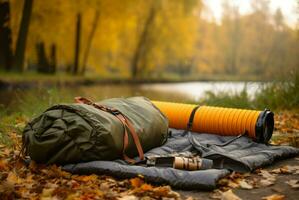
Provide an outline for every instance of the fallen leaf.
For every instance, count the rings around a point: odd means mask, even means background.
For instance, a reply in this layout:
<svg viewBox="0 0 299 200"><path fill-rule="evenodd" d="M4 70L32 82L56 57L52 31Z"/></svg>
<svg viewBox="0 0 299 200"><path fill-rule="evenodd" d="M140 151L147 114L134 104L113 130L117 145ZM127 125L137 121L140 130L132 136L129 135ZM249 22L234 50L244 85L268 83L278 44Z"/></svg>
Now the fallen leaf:
<svg viewBox="0 0 299 200"><path fill-rule="evenodd" d="M288 165L272 170L271 173L282 174L287 174L294 173L294 174L299 172L299 166L291 166Z"/></svg>
<svg viewBox="0 0 299 200"><path fill-rule="evenodd" d="M285 196L284 195L274 194L272 195L261 198L264 200L284 200L285 198Z"/></svg>
<svg viewBox="0 0 299 200"><path fill-rule="evenodd" d="M54 190L54 188L44 188L41 195L43 197L51 197Z"/></svg>
<svg viewBox="0 0 299 200"><path fill-rule="evenodd" d="M48 174L52 177L56 177L61 178L59 177L67 178L67 179L71 177L71 174L65 171L61 170L61 167L59 167L55 165L51 165L48 169ZM97 175L93 174L92 175L86 176L82 176L82 181L84 182L93 181L97 179Z"/></svg>
<svg viewBox="0 0 299 200"><path fill-rule="evenodd" d="M221 199L222 192L218 189L217 189L215 190L214 190L212 194L211 193L210 198L215 199Z"/></svg>
<svg viewBox="0 0 299 200"><path fill-rule="evenodd" d="M185 199L187 200L193 200L195 199L191 196L190 196Z"/></svg>
<svg viewBox="0 0 299 200"><path fill-rule="evenodd" d="M227 191L222 193L221 198L221 200L241 200L241 198L236 195L231 191L233 190L229 190Z"/></svg>
<svg viewBox="0 0 299 200"><path fill-rule="evenodd" d="M243 189L253 189L253 186L245 181L246 180L241 180L239 183L240 187Z"/></svg>
<svg viewBox="0 0 299 200"><path fill-rule="evenodd" d="M145 191L149 191L153 190L153 187L149 184L142 184L140 188L140 189Z"/></svg>
<svg viewBox="0 0 299 200"><path fill-rule="evenodd" d="M291 172L287 169L288 168L282 167L280 168L279 168L271 170L271 173L280 174L287 174Z"/></svg>
<svg viewBox="0 0 299 200"><path fill-rule="evenodd" d="M97 180L97 175L88 175L90 176L84 175L80 175L82 176L74 176L73 179L77 181L84 182L93 182ZM63 176L64 178L64 175Z"/></svg>
<svg viewBox="0 0 299 200"><path fill-rule="evenodd" d="M143 180L137 177L135 178L130 179L131 185L135 188L137 188L141 186L144 182Z"/></svg>
<svg viewBox="0 0 299 200"><path fill-rule="evenodd" d="M266 187L272 185L274 185L274 181L267 179L262 179L264 180L260 180L259 185L260 183L260 186Z"/></svg>
<svg viewBox="0 0 299 200"><path fill-rule="evenodd" d="M244 175L239 173L233 172L232 174L227 177L221 179L216 183L221 186L226 186L231 188L235 188L240 187L240 182L243 181L245 176ZM248 175L249 174L245 175L248 176Z"/></svg>
<svg viewBox="0 0 299 200"><path fill-rule="evenodd" d="M4 157L8 157L10 155L11 151L10 149L6 148L2 149L1 148L1 152L0 150L2 156Z"/></svg>
<svg viewBox="0 0 299 200"><path fill-rule="evenodd" d="M239 183L237 183L233 181L229 180L227 186L232 188L236 188L239 187Z"/></svg>
<svg viewBox="0 0 299 200"><path fill-rule="evenodd" d="M2 183L1 181L0 188L0 194L6 193L9 194L14 192L14 185L11 183L7 181L3 181Z"/></svg>
<svg viewBox="0 0 299 200"><path fill-rule="evenodd" d="M7 179L6 178L7 182L8 182L12 184L19 184L23 182L23 179L19 177L13 172L9 172Z"/></svg>
<svg viewBox="0 0 299 200"><path fill-rule="evenodd" d="M35 161L31 161L29 165L29 169L33 172L38 172L38 168L36 162Z"/></svg>
<svg viewBox="0 0 299 200"><path fill-rule="evenodd" d="M295 189L299 189L299 180L290 180L285 182L287 183L287 184L291 186L291 187Z"/></svg>
<svg viewBox="0 0 299 200"><path fill-rule="evenodd" d="M162 187L157 187L153 189L153 192L155 196L160 197L164 197L173 198L177 199L181 197L180 196L179 193L175 192L171 190L170 186L160 186Z"/></svg>
<svg viewBox="0 0 299 200"><path fill-rule="evenodd" d="M103 191L108 191L110 187L108 183L106 182L104 182L100 184L100 189Z"/></svg>
<svg viewBox="0 0 299 200"><path fill-rule="evenodd" d="M260 170L259 175L260 175L265 179L260 180L259 185L265 187L269 186L274 184L276 180L276 176L269 173L268 171L264 170Z"/></svg>
<svg viewBox="0 0 299 200"><path fill-rule="evenodd" d="M0 162L0 171L10 170L9 169L8 164L6 160L1 159Z"/></svg>
<svg viewBox="0 0 299 200"><path fill-rule="evenodd" d="M125 196L118 198L118 200L138 200L138 198L136 196L132 195L129 195Z"/></svg>
<svg viewBox="0 0 299 200"><path fill-rule="evenodd" d="M295 174L299 174L299 165L293 166L288 166L290 165L287 166L291 173Z"/></svg>
<svg viewBox="0 0 299 200"><path fill-rule="evenodd" d="M276 177L268 172L269 171L264 170L260 170L259 175L260 175L264 178L269 179L276 179Z"/></svg>

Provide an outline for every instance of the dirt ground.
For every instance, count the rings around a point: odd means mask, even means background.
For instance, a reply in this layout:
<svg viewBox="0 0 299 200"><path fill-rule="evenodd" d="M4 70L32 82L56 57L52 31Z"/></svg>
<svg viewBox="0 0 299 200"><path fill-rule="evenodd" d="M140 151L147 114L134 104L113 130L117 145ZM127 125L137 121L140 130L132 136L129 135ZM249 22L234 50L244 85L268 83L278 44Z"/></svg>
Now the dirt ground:
<svg viewBox="0 0 299 200"><path fill-rule="evenodd" d="M299 180L299 174L286 174L282 173L277 175L276 180L274 184L266 187L255 188L251 189L244 189L236 188L232 189L233 193L237 195L240 198L244 200L250 200L261 199L268 196L275 194L284 195L286 200L299 200L299 188L295 189L292 188L285 182L291 180ZM213 198L215 191L182 191L176 190L180 194L182 198L186 198L191 197L194 199L218 199L215 197ZM284 166L299 166L299 156L297 157L279 161L275 162L275 164L264 168L265 170L270 171L274 169L280 168ZM262 179L262 177L257 174L253 173L246 179ZM278 200L282 198L277 198Z"/></svg>
<svg viewBox="0 0 299 200"><path fill-rule="evenodd" d="M271 165L262 169L258 169L251 173L243 174L233 172L228 176L219 181L219 187L213 191L189 191L173 190L168 186L155 186L145 182L142 177L138 177L130 179L118 180L108 176L102 175L73 175L61 170L61 168L55 165L37 165L35 162L27 163L20 157L20 152L22 144L21 139L21 135L12 130L8 130L7 134L11 142L10 146L0 143L0 200L9 199L86 199L118 199L127 200L150 199L186 199L190 200L195 199L248 200L252 199L275 200L282 200L286 199L291 200L299 199L299 157L278 161ZM286 145L299 147L299 117L298 112L283 112L278 114L275 124L275 131L271 143L277 145Z"/></svg>

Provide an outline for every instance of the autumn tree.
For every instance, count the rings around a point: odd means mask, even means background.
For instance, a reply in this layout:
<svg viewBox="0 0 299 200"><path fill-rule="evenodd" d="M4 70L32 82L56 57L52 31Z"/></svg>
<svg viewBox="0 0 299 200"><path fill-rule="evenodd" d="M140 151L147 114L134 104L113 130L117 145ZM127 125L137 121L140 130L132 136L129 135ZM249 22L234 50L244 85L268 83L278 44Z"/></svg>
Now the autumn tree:
<svg viewBox="0 0 299 200"><path fill-rule="evenodd" d="M157 2L153 1L151 5L146 18L143 26L136 43L136 48L133 54L132 62L131 67L131 75L134 80L139 74L142 69L140 69L140 63L143 55L144 57L146 53L147 53L150 47L151 43L150 38L153 37L150 34L156 15L158 7Z"/></svg>
<svg viewBox="0 0 299 200"><path fill-rule="evenodd" d="M230 2L226 1L223 6L223 15L221 21L207 19L203 15L207 10L200 0L167 0L159 1L151 0L147 1L137 0L124 1L118 0L80 0L76 1L68 0L63 1L57 0L50 1L34 1L26 45L26 62L38 64L39 57L35 45L40 42L44 43L47 58L53 57L57 71L64 71L69 66L74 66L74 55L76 31L76 14L81 12L81 35L79 44L81 52L77 54L77 72L88 75L92 74L110 77L143 78L157 77L162 78L170 76L191 76L195 78L200 74L212 74L242 76L250 75L269 78L284 71L294 70L298 64L298 34L294 28L287 25L282 12L278 10L274 13L270 8L267 0L253 0L250 13L240 14L239 9ZM22 20L22 4L17 0L10 0L11 17L10 22L13 47L18 46L18 34L22 32L19 25ZM55 51L48 48L53 44L55 44Z"/></svg>
<svg viewBox="0 0 299 200"><path fill-rule="evenodd" d="M0 53L0 69L10 70L12 62L12 39L10 23L10 5L9 1L0 0L0 5Z"/></svg>
<svg viewBox="0 0 299 200"><path fill-rule="evenodd" d="M16 44L14 59L14 68L18 70L19 71L23 71L24 69L24 64L26 45L28 32L30 20L32 9L33 4L33 0L24 0L24 2L22 14L19 31Z"/></svg>
<svg viewBox="0 0 299 200"><path fill-rule="evenodd" d="M221 31L223 39L222 41L222 45L223 63L226 73L231 74L236 74L240 59L239 55L240 51L241 39L242 35L241 30L241 21L240 17L239 8L235 6L231 5L230 5L228 1L225 1L223 5L222 23L222 27Z"/></svg>

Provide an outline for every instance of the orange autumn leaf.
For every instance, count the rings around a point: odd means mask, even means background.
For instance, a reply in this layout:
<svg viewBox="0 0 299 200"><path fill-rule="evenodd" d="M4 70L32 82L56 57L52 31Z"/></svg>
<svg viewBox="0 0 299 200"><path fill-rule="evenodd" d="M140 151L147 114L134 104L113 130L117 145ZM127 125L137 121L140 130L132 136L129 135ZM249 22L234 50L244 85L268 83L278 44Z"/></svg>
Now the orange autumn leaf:
<svg viewBox="0 0 299 200"><path fill-rule="evenodd" d="M145 184L147 183L143 184L142 184L140 188L141 190L145 191L149 191L153 190L153 187L149 184Z"/></svg>
<svg viewBox="0 0 299 200"><path fill-rule="evenodd" d="M7 162L7 161L1 159L0 162L0 171L8 170L9 168Z"/></svg>
<svg viewBox="0 0 299 200"><path fill-rule="evenodd" d="M130 182L133 187L136 188L140 187L144 182L143 180L137 177L135 178L130 179Z"/></svg>
<svg viewBox="0 0 299 200"><path fill-rule="evenodd" d="M160 196L166 196L170 191L171 190L170 187L164 186L160 187L158 187L154 189L154 191L155 195Z"/></svg>
<svg viewBox="0 0 299 200"><path fill-rule="evenodd" d="M9 183L14 184L19 184L25 181L21 178L19 177L18 176L15 172L9 172L7 179L6 179Z"/></svg>
<svg viewBox="0 0 299 200"><path fill-rule="evenodd" d="M81 176L77 176L73 177L73 179L78 181L85 182L92 182L97 180L97 175L93 174L93 175L84 176L86 175Z"/></svg>
<svg viewBox="0 0 299 200"><path fill-rule="evenodd" d="M285 198L285 196L283 195L278 194L275 194L261 198L264 200L284 200Z"/></svg>

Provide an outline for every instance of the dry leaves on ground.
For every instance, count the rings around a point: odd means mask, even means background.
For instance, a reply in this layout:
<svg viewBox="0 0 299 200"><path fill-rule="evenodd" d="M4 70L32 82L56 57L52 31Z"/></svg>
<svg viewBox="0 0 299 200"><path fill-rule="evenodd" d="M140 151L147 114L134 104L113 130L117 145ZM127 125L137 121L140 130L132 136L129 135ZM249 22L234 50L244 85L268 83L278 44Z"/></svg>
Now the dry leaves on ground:
<svg viewBox="0 0 299 200"><path fill-rule="evenodd" d="M290 180L286 181L287 184L291 186L291 187L295 189L299 189L299 180Z"/></svg>
<svg viewBox="0 0 299 200"><path fill-rule="evenodd" d="M299 174L299 165L295 166L286 165L272 170L271 169L271 173L280 174Z"/></svg>
<svg viewBox="0 0 299 200"><path fill-rule="evenodd" d="M272 174L271 175L268 171L264 170L260 170L259 175L263 177L264 178L260 180L259 185L263 187L266 187L274 184L276 180L276 176Z"/></svg>
<svg viewBox="0 0 299 200"><path fill-rule="evenodd" d="M283 112L276 113L275 116L275 130L280 132L287 133L299 133L299 116L298 112L297 112L281 111Z"/></svg>
<svg viewBox="0 0 299 200"><path fill-rule="evenodd" d="M73 175L64 171L59 167L55 165L46 166L37 164L33 161L27 166L24 160L18 159L19 151L8 148L2 145L0 155L0 192L1 200L10 199L66 199L70 200L82 199L86 200L91 199L139 199L136 197L142 197L146 199L159 199L164 198L175 199L179 199L181 195L171 190L170 186L163 186L157 187L146 183L140 176L132 179L118 180L108 176L99 176L94 174L90 175Z"/></svg>
<svg viewBox="0 0 299 200"><path fill-rule="evenodd" d="M224 191L222 191L218 189L216 189L210 196L211 199L229 200L241 200L241 198L239 197L234 193L233 192L231 189Z"/></svg>
<svg viewBox="0 0 299 200"><path fill-rule="evenodd" d="M282 111L275 114L275 128L273 136L271 140L271 144L278 145L289 145L297 147L299 147L299 116L298 112L294 111L290 112L291 111Z"/></svg>
<svg viewBox="0 0 299 200"><path fill-rule="evenodd" d="M284 195L276 194L272 194L274 195L267 196L262 198L262 200L284 200L285 198L285 196Z"/></svg>
<svg viewBox="0 0 299 200"><path fill-rule="evenodd" d="M232 190L228 190L228 191L222 193L221 200L241 200L241 198L237 196L237 195L232 192Z"/></svg>
<svg viewBox="0 0 299 200"><path fill-rule="evenodd" d="M247 173L246 174L236 173L238 172L233 172L228 176L219 180L218 183L219 186L224 190L232 188L250 189L253 189L255 186L254 182L250 180L247 180L245 179L251 175Z"/></svg>

